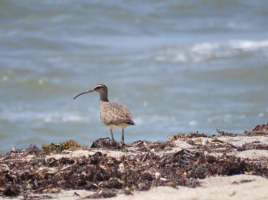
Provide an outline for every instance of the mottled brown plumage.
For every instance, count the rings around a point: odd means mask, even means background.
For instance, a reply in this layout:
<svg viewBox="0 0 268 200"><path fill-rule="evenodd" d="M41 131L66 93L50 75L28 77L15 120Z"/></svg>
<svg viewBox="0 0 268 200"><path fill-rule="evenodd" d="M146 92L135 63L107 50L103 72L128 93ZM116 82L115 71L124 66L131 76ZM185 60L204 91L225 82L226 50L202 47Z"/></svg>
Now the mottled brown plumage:
<svg viewBox="0 0 268 200"><path fill-rule="evenodd" d="M114 142L114 139L112 131L114 129L122 128L122 141L124 144L124 128L131 125L135 125L136 124L132 121L132 117L130 112L126 106L117 103L111 102L109 102L108 97L108 91L107 87L103 84L97 84L93 89L86 92L84 92L74 97L74 99L79 96L83 94L91 92L95 92L100 94L100 104L99 102L100 108L100 118L103 123L110 128L112 139Z"/></svg>

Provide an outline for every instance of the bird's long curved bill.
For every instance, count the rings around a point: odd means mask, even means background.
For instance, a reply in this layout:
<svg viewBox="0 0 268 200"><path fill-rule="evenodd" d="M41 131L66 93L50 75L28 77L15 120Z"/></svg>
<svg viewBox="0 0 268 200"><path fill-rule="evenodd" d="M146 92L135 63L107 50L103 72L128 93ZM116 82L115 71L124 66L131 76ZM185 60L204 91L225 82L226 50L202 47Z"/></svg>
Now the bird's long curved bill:
<svg viewBox="0 0 268 200"><path fill-rule="evenodd" d="M88 93L93 92L93 90L88 90L90 91L83 92L74 97L75 100L78 96Z"/></svg>

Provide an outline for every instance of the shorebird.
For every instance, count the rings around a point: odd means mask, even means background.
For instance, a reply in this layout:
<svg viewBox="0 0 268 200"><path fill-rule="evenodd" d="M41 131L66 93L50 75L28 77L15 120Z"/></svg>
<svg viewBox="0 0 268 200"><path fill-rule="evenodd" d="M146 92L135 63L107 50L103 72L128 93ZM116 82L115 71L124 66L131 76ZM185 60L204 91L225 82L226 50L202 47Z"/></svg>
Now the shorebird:
<svg viewBox="0 0 268 200"><path fill-rule="evenodd" d="M97 84L93 89L85 92L83 92L74 97L74 99L83 94L94 92L98 93L100 96L100 100L99 104L100 108L100 118L101 120L104 124L105 125L109 127L113 143L114 139L112 130L121 128L122 130L122 141L124 144L124 128L131 125L135 125L135 124L132 119L132 117L130 112L126 106L116 103L113 102L109 102L108 97L108 91L107 87L103 84Z"/></svg>

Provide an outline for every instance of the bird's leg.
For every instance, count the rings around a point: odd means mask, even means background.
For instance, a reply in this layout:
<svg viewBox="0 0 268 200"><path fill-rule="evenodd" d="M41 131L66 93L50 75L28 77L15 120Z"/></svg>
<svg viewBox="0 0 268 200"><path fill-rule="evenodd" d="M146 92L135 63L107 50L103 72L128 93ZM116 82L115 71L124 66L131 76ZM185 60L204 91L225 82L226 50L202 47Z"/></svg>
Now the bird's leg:
<svg viewBox="0 0 268 200"><path fill-rule="evenodd" d="M114 143L114 139L112 129L110 129L112 140Z"/></svg>
<svg viewBox="0 0 268 200"><path fill-rule="evenodd" d="M122 128L122 141L124 145L124 128Z"/></svg>

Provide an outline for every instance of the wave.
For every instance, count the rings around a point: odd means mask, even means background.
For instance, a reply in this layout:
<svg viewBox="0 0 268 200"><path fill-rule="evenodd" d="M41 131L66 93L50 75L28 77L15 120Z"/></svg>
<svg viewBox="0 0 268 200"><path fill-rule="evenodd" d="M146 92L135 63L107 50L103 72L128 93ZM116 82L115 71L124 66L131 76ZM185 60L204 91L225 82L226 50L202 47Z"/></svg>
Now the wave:
<svg viewBox="0 0 268 200"><path fill-rule="evenodd" d="M51 112L41 112L43 113L31 111L23 111L21 112L4 112L1 114L0 121L6 121L14 123L15 122L43 122L48 123L52 122L56 123L65 122L89 122L91 118L87 117L83 117L79 115L67 113Z"/></svg>
<svg viewBox="0 0 268 200"><path fill-rule="evenodd" d="M246 52L253 55L262 56L268 56L268 40L257 41L243 40L231 40L226 43L218 42L206 42L187 45L174 47L163 47L162 49L158 49L152 50L150 57L155 61L160 62L199 62L227 58L244 56Z"/></svg>
<svg viewBox="0 0 268 200"><path fill-rule="evenodd" d="M230 47L235 49L250 50L255 50L264 48L268 48L268 40L258 41L251 41L246 40L242 41L230 41L229 44Z"/></svg>

